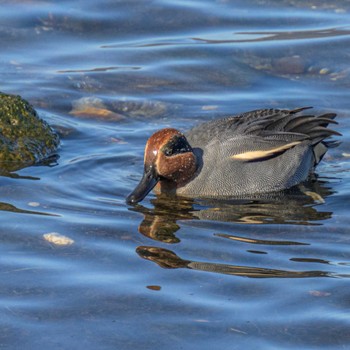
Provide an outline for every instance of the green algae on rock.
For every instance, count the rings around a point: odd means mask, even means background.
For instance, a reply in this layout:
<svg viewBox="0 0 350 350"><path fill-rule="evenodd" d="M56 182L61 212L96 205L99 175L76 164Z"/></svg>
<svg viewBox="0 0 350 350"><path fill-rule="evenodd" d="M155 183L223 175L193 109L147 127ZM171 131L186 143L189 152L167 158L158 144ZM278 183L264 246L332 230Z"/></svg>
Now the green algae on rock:
<svg viewBox="0 0 350 350"><path fill-rule="evenodd" d="M0 92L0 173L7 173L13 171L35 164L54 154L59 144L59 137L46 122L40 119L34 108L26 101L19 96L5 94Z"/></svg>

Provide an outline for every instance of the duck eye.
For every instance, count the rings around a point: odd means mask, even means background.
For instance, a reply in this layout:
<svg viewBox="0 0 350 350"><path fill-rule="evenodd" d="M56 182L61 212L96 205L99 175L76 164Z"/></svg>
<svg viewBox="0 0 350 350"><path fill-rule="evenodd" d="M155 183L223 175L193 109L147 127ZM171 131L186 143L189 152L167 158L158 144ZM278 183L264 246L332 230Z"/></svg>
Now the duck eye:
<svg viewBox="0 0 350 350"><path fill-rule="evenodd" d="M184 136L180 136L172 139L164 146L163 152L167 157L172 156L178 154L189 152L193 151L191 147L188 143L185 137Z"/></svg>
<svg viewBox="0 0 350 350"><path fill-rule="evenodd" d="M165 155L167 156L171 156L172 154L172 153L171 149L166 149L164 152Z"/></svg>

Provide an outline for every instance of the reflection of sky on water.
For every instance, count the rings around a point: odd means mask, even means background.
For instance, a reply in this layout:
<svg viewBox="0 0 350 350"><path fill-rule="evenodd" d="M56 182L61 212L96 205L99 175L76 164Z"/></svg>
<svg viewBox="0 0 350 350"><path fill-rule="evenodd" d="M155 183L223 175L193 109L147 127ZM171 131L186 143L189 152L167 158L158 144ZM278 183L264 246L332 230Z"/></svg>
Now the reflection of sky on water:
<svg viewBox="0 0 350 350"><path fill-rule="evenodd" d="M178 349L191 343L191 349L232 348L277 348L346 347L350 341L346 316L349 272L348 236L349 170L350 111L349 28L349 7L346 2L236 1L180 1L160 0L147 3L140 1L6 1L1 3L0 39L2 46L0 73L3 91L19 94L30 101L44 118L58 130L62 139L57 165L25 168L10 177L2 177L0 189L2 291L0 301L3 307L1 345L12 348L136 349ZM124 200L141 176L145 141L157 128L174 127L185 131L195 124L225 115L261 108L290 108L312 105L314 113L337 112L339 125L335 127L344 135L340 146L330 151L318 168L319 179L299 192L277 197L226 201L173 199L151 195L139 206L127 207ZM75 241L68 246L57 246L43 238L48 234L59 234ZM264 276L285 278L259 278Z"/></svg>

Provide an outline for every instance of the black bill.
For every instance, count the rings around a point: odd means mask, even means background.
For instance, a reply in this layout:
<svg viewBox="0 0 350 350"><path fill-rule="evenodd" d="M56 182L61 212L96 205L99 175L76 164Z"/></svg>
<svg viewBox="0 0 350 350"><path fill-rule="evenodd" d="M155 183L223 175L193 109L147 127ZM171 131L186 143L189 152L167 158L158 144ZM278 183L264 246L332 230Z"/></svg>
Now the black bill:
<svg viewBox="0 0 350 350"><path fill-rule="evenodd" d="M153 167L148 167L144 172L143 176L140 182L134 190L130 193L126 199L126 203L129 204L136 204L144 199L149 192L153 189L159 180L158 176L156 175Z"/></svg>

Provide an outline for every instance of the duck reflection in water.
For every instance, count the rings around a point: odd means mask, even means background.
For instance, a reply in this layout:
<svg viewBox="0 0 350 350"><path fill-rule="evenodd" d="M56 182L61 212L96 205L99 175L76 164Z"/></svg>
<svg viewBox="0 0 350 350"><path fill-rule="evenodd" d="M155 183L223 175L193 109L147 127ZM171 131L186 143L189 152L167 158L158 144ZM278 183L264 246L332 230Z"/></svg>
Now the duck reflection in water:
<svg viewBox="0 0 350 350"><path fill-rule="evenodd" d="M184 268L201 271L230 275L255 278L294 278L327 277L336 277L335 273L324 271L301 271L283 270L255 267L231 265L214 263L202 262L187 260L181 258L171 251L163 248L145 246L141 246L136 249L137 254L141 257L147 260L153 261L161 267L167 269Z"/></svg>
<svg viewBox="0 0 350 350"><path fill-rule="evenodd" d="M183 199L163 194L151 200L154 208L148 208L138 204L128 209L144 214L144 218L138 229L140 233L152 239L166 243L178 243L180 239L174 235L180 228L180 220L209 220L221 222L231 222L241 224L283 224L306 225L322 225L321 221L331 218L332 212L322 210L322 204L333 191L327 186L327 182L323 182L314 180L287 191L242 199L218 200L201 200Z"/></svg>

